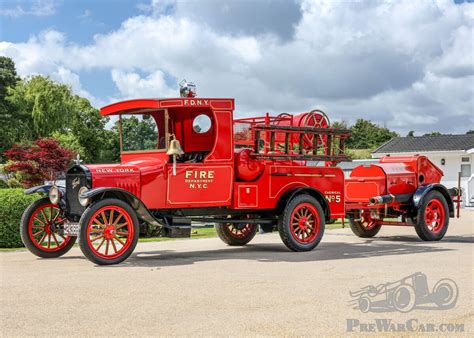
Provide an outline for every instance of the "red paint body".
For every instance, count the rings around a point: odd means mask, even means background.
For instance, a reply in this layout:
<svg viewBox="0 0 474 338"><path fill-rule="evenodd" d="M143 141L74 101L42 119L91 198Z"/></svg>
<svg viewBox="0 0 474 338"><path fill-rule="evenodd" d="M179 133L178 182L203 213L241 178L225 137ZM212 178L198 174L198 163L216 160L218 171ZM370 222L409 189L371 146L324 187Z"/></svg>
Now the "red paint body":
<svg viewBox="0 0 474 338"><path fill-rule="evenodd" d="M368 201L371 197L391 194L393 195L414 193L419 186L435 183L439 183L444 173L438 168L426 157L418 156L396 157L383 157L378 164L364 165L359 166L353 169L350 178L346 179L345 190L347 209L353 208L352 204L361 204L367 207Z"/></svg>
<svg viewBox="0 0 474 338"><path fill-rule="evenodd" d="M345 182L343 172L340 168L327 165L317 167L307 166L305 161L286 159L257 159L249 149L235 149L236 146L247 146L252 144L255 131L251 127L259 124L300 127L305 123L313 127L328 128L328 121L324 113L305 113L295 116L284 114L274 117L268 116L233 120L234 99L192 98L177 98L173 99L142 99L120 102L101 108L101 115L134 114L146 113L153 116L161 129L165 127L160 115L168 116L168 133L173 133L179 141L184 153L205 152L203 160L198 163L177 163L177 173L173 176L171 159L164 150L157 150L121 153L121 164L99 165L88 165L92 175L92 187L118 187L128 190L142 200L148 209L162 209L224 207L235 210L275 209L281 198L290 191L300 188L311 188L325 196L328 203L331 218L342 218L348 212L364 209L381 209L380 205L372 205L368 203L370 197L390 194L394 195L412 193L422 184L438 183L444 173L424 156L400 157L386 157L380 160L380 164L356 167ZM204 113L211 119L211 129L202 135L193 131L193 118ZM268 154L269 133L264 133L261 140L264 154ZM276 135L277 149L272 153L281 154L282 135ZM393 202L390 207L399 208L401 203ZM289 142L298 142L292 135ZM305 148L308 142L306 138L302 144Z"/></svg>
<svg viewBox="0 0 474 338"><path fill-rule="evenodd" d="M130 114L141 114L145 111L157 120L160 114L168 114L169 120L168 131L176 135L185 153L200 151L207 152L202 163L177 163L177 176L172 175L172 163L170 157L163 151L121 152L121 164L99 165L88 165L92 175L92 188L103 187L118 187L128 190L140 198L149 209L197 208L206 207L226 207L230 209L274 209L282 196L286 193L297 188L311 187L326 196L329 202L331 217L344 217L344 176L341 168L331 167L308 167L304 161L284 160L256 160L249 155L248 150L234 150L233 112L234 106L234 99L195 99L179 98L175 99L145 99L120 102L101 108L101 115ZM203 134L195 133L192 128L192 121L198 114L207 114L212 122L211 130Z"/></svg>

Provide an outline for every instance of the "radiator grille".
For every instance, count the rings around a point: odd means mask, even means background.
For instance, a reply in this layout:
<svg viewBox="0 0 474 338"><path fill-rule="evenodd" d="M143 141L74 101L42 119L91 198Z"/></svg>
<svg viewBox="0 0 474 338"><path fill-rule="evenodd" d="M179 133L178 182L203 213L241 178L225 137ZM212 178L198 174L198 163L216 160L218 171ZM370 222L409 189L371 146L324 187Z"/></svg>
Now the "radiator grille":
<svg viewBox="0 0 474 338"><path fill-rule="evenodd" d="M81 187L86 186L90 189L90 183L88 182L88 178L84 169L79 166L75 166L68 171L66 175L66 209L68 214L74 216L81 216L85 209L85 207L81 206L78 199L78 192Z"/></svg>

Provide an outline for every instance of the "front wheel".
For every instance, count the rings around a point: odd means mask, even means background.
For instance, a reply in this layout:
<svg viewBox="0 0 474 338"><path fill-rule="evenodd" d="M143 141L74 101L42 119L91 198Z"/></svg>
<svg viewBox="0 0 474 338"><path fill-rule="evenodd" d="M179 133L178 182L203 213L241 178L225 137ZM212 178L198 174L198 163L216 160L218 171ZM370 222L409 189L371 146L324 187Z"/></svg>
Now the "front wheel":
<svg viewBox="0 0 474 338"><path fill-rule="evenodd" d="M70 250L76 241L76 237L64 236L62 233L62 227L66 219L62 213L58 205L52 204L48 198L42 198L32 203L24 212L21 219L21 229L20 233L22 241L26 248L36 256L44 258L54 258L62 256Z"/></svg>
<svg viewBox="0 0 474 338"><path fill-rule="evenodd" d="M325 219L324 212L319 202L314 197L304 194L295 197L287 204L282 214L278 220L278 227L281 239L288 248L293 251L309 251L314 249L320 242L324 233L325 225Z"/></svg>
<svg viewBox="0 0 474 338"><path fill-rule="evenodd" d="M102 265L118 264L126 259L130 256L137 244L139 235L139 226L138 219L135 212L131 206L122 200L116 199L105 199L93 204L85 211L80 220L80 233L79 244L82 251L89 260L97 264Z"/></svg>

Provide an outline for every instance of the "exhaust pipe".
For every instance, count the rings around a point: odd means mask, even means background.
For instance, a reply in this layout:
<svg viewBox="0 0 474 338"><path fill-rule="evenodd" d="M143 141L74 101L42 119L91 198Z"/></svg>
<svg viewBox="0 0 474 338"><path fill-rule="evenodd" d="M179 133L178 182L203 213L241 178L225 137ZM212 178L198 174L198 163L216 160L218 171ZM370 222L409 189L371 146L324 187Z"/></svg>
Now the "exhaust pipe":
<svg viewBox="0 0 474 338"><path fill-rule="evenodd" d="M383 204L388 204L396 202L401 202L399 203L407 202L410 200L413 194L409 193L410 194L401 194L395 195L391 194L379 196L372 197L368 200L370 205Z"/></svg>

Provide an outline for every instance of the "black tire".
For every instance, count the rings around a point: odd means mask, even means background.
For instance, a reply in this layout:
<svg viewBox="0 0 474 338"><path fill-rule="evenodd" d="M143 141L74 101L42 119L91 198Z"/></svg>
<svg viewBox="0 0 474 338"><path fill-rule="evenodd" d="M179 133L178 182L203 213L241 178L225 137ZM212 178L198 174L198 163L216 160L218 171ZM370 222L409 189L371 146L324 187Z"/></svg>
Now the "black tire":
<svg viewBox="0 0 474 338"><path fill-rule="evenodd" d="M31 203L23 213L21 220L20 227L20 233L21 239L26 248L32 253L37 256L43 258L56 258L61 256L68 252L73 246L76 240L76 237L69 237L67 244L63 247L55 251L45 251L41 249L35 244L30 236L29 231L29 223L36 210L47 205L51 205L49 198L43 198ZM55 235L58 233L54 231Z"/></svg>
<svg viewBox="0 0 474 338"><path fill-rule="evenodd" d="M419 209L418 208L417 218L415 224L415 229L420 239L427 241L438 241L442 239L446 233L448 228L449 222L449 210L448 205L444 196L440 192L436 191L430 191L424 198ZM444 220L441 222L439 231L434 231L430 229L430 225L427 224L425 219L427 206L434 201L433 203L437 203L441 210Z"/></svg>
<svg viewBox="0 0 474 338"><path fill-rule="evenodd" d="M231 246L241 246L245 245L251 241L257 233L258 225L253 223L245 224L218 223L216 222L215 227L216 231L220 239L225 243Z"/></svg>
<svg viewBox="0 0 474 338"><path fill-rule="evenodd" d="M325 227L325 215L323 209L318 201L312 196L306 194L302 194L296 196L288 202L278 220L278 228L280 236L284 244L291 250L296 252L309 251L314 249L320 242L323 236ZM305 228L305 230L301 230L298 224L298 229L293 230L292 224L295 220L292 221L293 213L296 209L304 206L305 205L312 205L316 213L312 216L318 219L319 229L314 222L311 228ZM297 240L298 235L297 230L301 231L299 235L304 236L303 232L310 231L311 239L307 242L301 242L305 240L303 236L300 240Z"/></svg>
<svg viewBox="0 0 474 338"><path fill-rule="evenodd" d="M365 220L356 220L354 219L354 215L350 215L349 218L350 227L353 233L357 236L363 238L369 238L373 237L378 234L382 226L381 224L376 225L372 227L368 228L363 225L366 223ZM361 217L363 217L362 214Z"/></svg>
<svg viewBox="0 0 474 338"><path fill-rule="evenodd" d="M117 264L128 258L134 250L137 244L139 236L139 221L135 211L128 203L118 199L111 198L107 199L101 200L89 206L83 214L80 220L80 228L79 245L84 255L92 262L99 265L108 265ZM117 257L111 258L104 258L98 255L95 251L90 248L88 235L87 234L87 229L92 218L97 211L105 207L119 207L126 211L130 218L132 223L128 229L129 232L133 228L133 236L130 236L130 243L126 249ZM111 241L114 242L113 238Z"/></svg>

